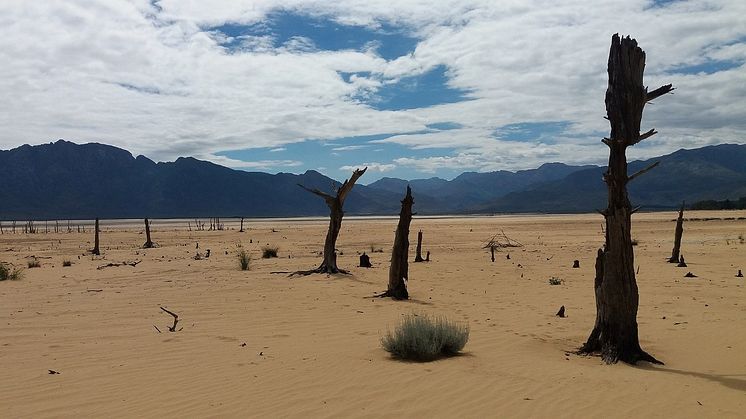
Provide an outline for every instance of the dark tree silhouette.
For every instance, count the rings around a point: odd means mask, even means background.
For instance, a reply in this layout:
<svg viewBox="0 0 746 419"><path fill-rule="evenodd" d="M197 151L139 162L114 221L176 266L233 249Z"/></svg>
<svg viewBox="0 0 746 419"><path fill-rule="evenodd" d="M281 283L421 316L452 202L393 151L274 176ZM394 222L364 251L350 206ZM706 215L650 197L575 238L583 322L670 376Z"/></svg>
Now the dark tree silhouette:
<svg viewBox="0 0 746 419"><path fill-rule="evenodd" d="M672 254L668 261L670 263L679 263L680 248L683 231L683 214L685 203L683 201L681 206L677 220L675 231L675 235L674 246L672 250Z"/></svg>
<svg viewBox="0 0 746 419"><path fill-rule="evenodd" d="M594 328L579 352L584 354L599 353L606 363L624 362L633 364L640 360L655 363L662 363L641 349L638 336L638 325L636 320L639 302L639 295L635 277L633 249L631 239L631 215L634 211L631 207L627 191L627 183L656 166L656 163L630 176L627 173L626 148L656 134L654 128L641 134L640 125L643 109L646 103L672 91L673 87L669 84L649 92L643 84L643 74L645 63L645 54L633 38L620 38L616 33L612 38L608 64L609 81L605 99L607 114L611 127L610 137L602 140L610 149L608 168L604 178L608 191L608 206L603 212L606 224L604 249L599 249L596 261L596 277L594 283L597 313Z"/></svg>
<svg viewBox="0 0 746 419"><path fill-rule="evenodd" d="M336 242L341 228L341 224L344 213L343 206L345 199L354 186L356 181L364 174L368 167L361 170L357 168L352 174L350 178L343 183L333 196L316 189L311 189L299 184L300 187L323 198L330 210L330 221L323 252L323 261L319 267L311 270L294 272L290 275L309 275L315 273L324 273L333 274L340 273L347 274L348 272L338 268L336 258Z"/></svg>
<svg viewBox="0 0 746 419"><path fill-rule="evenodd" d="M398 300L403 300L409 297L406 285L408 278L408 256L409 242L408 238L412 215L412 206L414 202L411 193L411 188L407 185L407 192L405 198L400 202L402 203L399 222L396 230L392 253L387 291L377 296L381 297L391 297Z"/></svg>
<svg viewBox="0 0 746 419"><path fill-rule="evenodd" d="M152 248L156 245L152 242L150 232L150 224L148 218L145 218L144 221L145 223L146 241L143 246L145 248Z"/></svg>
<svg viewBox="0 0 746 419"><path fill-rule="evenodd" d="M416 250L416 255L414 261L415 262L422 262L426 260L422 258L422 252L421 254L422 246L422 241L423 235L422 230L418 230L418 238Z"/></svg>
<svg viewBox="0 0 746 419"><path fill-rule="evenodd" d="M92 254L96 255L100 255L99 244L99 220L97 217L95 220L95 230L94 247L91 252Z"/></svg>

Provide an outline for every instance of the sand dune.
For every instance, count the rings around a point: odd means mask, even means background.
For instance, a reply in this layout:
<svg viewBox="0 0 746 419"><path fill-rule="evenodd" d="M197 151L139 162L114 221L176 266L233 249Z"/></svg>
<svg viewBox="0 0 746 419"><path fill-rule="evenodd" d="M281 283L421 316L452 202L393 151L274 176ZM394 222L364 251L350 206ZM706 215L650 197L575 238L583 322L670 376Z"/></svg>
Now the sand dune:
<svg viewBox="0 0 746 419"><path fill-rule="evenodd" d="M746 236L746 212L687 212L687 218L735 218L686 222L682 250L690 267L681 269L665 262L671 250L675 213L638 214L633 219L640 302L639 320L642 347L667 364L663 366L604 365L599 358L577 356L572 353L586 338L594 322L593 265L596 249L603 243L601 215L532 216L414 219L410 241L421 227L433 262L410 264L410 302L366 298L386 288L388 261L396 219L346 220L338 242L340 267L351 269L353 275L292 277L269 273L317 267L327 222L275 220L249 222L243 234L230 222L226 231L186 231L184 226L153 221L153 238L161 247L143 251L142 227L129 225L103 226L101 258L85 254L92 234L0 234L0 260L25 267L27 257L36 256L42 267L25 270L23 280L0 282L0 417L382 417L742 417L746 409L746 301L743 278L734 278L737 269L746 270L746 246L737 236ZM409 312L438 313L469 324L472 333L463 355L424 364L393 361L380 347L380 336ZM526 246L498 254L493 264L481 244L500 229ZM385 252L371 254L374 269L357 268L357 254L373 246ZM239 244L253 255L250 271L239 271L236 255ZM159 306L178 312L184 330L174 333L165 331L172 320ZM260 259L262 245L279 246L278 259ZM140 260L136 266L96 268L109 263ZM210 259L194 260L196 242L200 252L211 249ZM554 317L561 304L566 307L568 318ZM552 276L563 279L563 285L548 285ZM580 259L581 269L571 269L573 259ZM73 261L72 267L62 267L63 258ZM683 278L688 270L699 277Z"/></svg>

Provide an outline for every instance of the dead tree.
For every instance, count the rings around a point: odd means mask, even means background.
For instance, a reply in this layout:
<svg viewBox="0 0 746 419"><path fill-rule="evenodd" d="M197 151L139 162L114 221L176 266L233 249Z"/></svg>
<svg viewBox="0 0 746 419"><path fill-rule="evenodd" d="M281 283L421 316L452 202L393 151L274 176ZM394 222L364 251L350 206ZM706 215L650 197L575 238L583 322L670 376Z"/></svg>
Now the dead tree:
<svg viewBox="0 0 746 419"><path fill-rule="evenodd" d="M522 247L524 246L521 243L507 236L504 231L501 230L501 233L493 235L489 240L487 240L482 249L489 249L491 256L491 261L495 263L495 251L503 248ZM508 257L509 260L509 254Z"/></svg>
<svg viewBox="0 0 746 419"><path fill-rule="evenodd" d="M422 258L421 249L422 251L422 239L423 235L422 230L418 230L418 240L416 250L416 256L414 260L414 262L422 262L426 260Z"/></svg>
<svg viewBox="0 0 746 419"><path fill-rule="evenodd" d="M662 363L641 349L638 336L637 314L639 302L639 295L635 277L633 248L631 238L631 215L633 211L627 193L627 183L653 168L657 163L629 176L627 172L626 149L655 134L655 129L640 134L640 125L643 109L646 103L672 91L673 87L669 84L649 92L643 84L645 54L633 38L620 38L616 33L612 38L608 64L609 81L605 99L607 114L611 127L610 137L602 140L610 149L608 168L603 177L608 189L608 207L601 212L605 218L605 247L599 250L596 261L596 275L594 283L597 313L594 328L579 353L586 354L599 353L606 363L624 362L634 364L639 360L660 364Z"/></svg>
<svg viewBox="0 0 746 419"><path fill-rule="evenodd" d="M371 268L372 266L369 255L367 255L364 251L363 253L359 258L359 267Z"/></svg>
<svg viewBox="0 0 746 419"><path fill-rule="evenodd" d="M94 247L91 252L94 255L100 255L99 244L99 220L97 217L95 220L95 234Z"/></svg>
<svg viewBox="0 0 746 419"><path fill-rule="evenodd" d="M671 256L668 261L670 263L678 263L679 259L681 240L683 232L683 213L685 204L683 201L682 203L677 220L675 231L675 236L674 245Z"/></svg>
<svg viewBox="0 0 746 419"><path fill-rule="evenodd" d="M150 224L148 218L145 218L144 221L145 225L146 241L143 246L143 248L152 248L156 245L152 242L150 232Z"/></svg>
<svg viewBox="0 0 746 419"><path fill-rule="evenodd" d="M368 167L361 170L357 168L352 174L350 178L343 183L333 196L314 188L312 189L299 184L300 187L323 198L330 210L330 221L323 252L323 261L319 267L311 270L294 272L290 275L309 275L315 273L324 273L333 274L340 273L347 274L348 272L337 267L336 254L336 241L340 232L342 219L344 214L343 209L343 205L347 196L354 186L355 182L364 174Z"/></svg>
<svg viewBox="0 0 746 419"><path fill-rule="evenodd" d="M409 242L408 238L410 225L412 217L412 206L414 202L411 193L411 188L407 185L407 192L405 197L401 202L401 208L399 222L396 230L389 272L388 288L387 291L379 295L379 297L390 297L397 300L405 300L409 297L406 285L408 278L408 256Z"/></svg>
<svg viewBox="0 0 746 419"><path fill-rule="evenodd" d="M240 224L240 228L239 232L244 232L244 228L243 227L244 223L244 219L245 218L241 217Z"/></svg>

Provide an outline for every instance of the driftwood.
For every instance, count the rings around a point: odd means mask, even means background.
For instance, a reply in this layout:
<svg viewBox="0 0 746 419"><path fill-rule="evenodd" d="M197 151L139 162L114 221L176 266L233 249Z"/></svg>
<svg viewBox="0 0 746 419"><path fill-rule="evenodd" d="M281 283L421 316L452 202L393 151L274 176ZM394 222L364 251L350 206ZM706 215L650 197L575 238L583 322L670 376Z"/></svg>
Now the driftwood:
<svg viewBox="0 0 746 419"><path fill-rule="evenodd" d="M358 179L364 174L368 167L361 170L357 169L352 173L351 177L342 184L336 191L336 195L331 195L314 188L308 188L302 185L297 185L305 190L323 198L330 210L330 221L323 252L323 260L319 267L311 270L298 271L289 275L308 275L316 273L338 274L336 273L349 274L349 272L338 268L337 264L336 243L341 227L342 219L344 215L343 206L345 199L354 186Z"/></svg>
<svg viewBox="0 0 746 419"><path fill-rule="evenodd" d="M175 313L163 307L160 307L161 310L170 315L174 318L174 321L172 326L167 326L167 328L169 332L177 332L176 328L179 320L178 319L178 315ZM155 325L154 327L160 332L160 331ZM178 330L179 331L183 330L183 327Z"/></svg>
<svg viewBox="0 0 746 419"><path fill-rule="evenodd" d="M141 263L141 260L137 260L133 261L128 261L116 263L110 263L97 267L98 271L108 267L130 266L134 267L138 265L137 264Z"/></svg>
<svg viewBox="0 0 746 419"><path fill-rule="evenodd" d="M594 326L586 342L578 352L582 354L599 354L606 363L624 362L634 364L639 360L658 364L662 363L642 349L639 342L637 317L639 294L634 271L634 256L631 235L631 215L634 211L628 198L627 183L656 166L650 166L632 175L628 175L626 154L627 148L657 133L654 128L640 135L640 126L644 107L649 102L672 91L673 87L669 84L649 92L642 82L645 65L645 54L633 38L621 38L616 33L612 38L608 62L608 86L605 98L607 115L611 128L610 136L601 140L609 149L608 168L603 177L608 191L608 206L601 213L605 219L605 245L597 253L594 287L596 300L596 318Z"/></svg>

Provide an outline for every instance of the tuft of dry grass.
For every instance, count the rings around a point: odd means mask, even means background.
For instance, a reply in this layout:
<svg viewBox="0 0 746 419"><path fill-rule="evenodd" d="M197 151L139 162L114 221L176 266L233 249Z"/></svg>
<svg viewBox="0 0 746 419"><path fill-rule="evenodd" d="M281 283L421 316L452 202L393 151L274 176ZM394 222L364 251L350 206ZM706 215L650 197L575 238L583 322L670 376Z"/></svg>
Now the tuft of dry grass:
<svg viewBox="0 0 746 419"><path fill-rule="evenodd" d="M0 281L11 280L11 281L16 280L20 280L22 277L22 270L12 268L8 265L0 262Z"/></svg>
<svg viewBox="0 0 746 419"><path fill-rule="evenodd" d="M278 256L278 247L272 247L266 246L262 248L262 258L277 258Z"/></svg>
<svg viewBox="0 0 746 419"><path fill-rule="evenodd" d="M381 340L382 347L396 358L419 361L430 361L447 356L453 356L459 353L467 343L469 336L469 326L451 321L444 317L436 317L432 318L426 315L410 314L405 317L400 325L393 332L389 331Z"/></svg>

